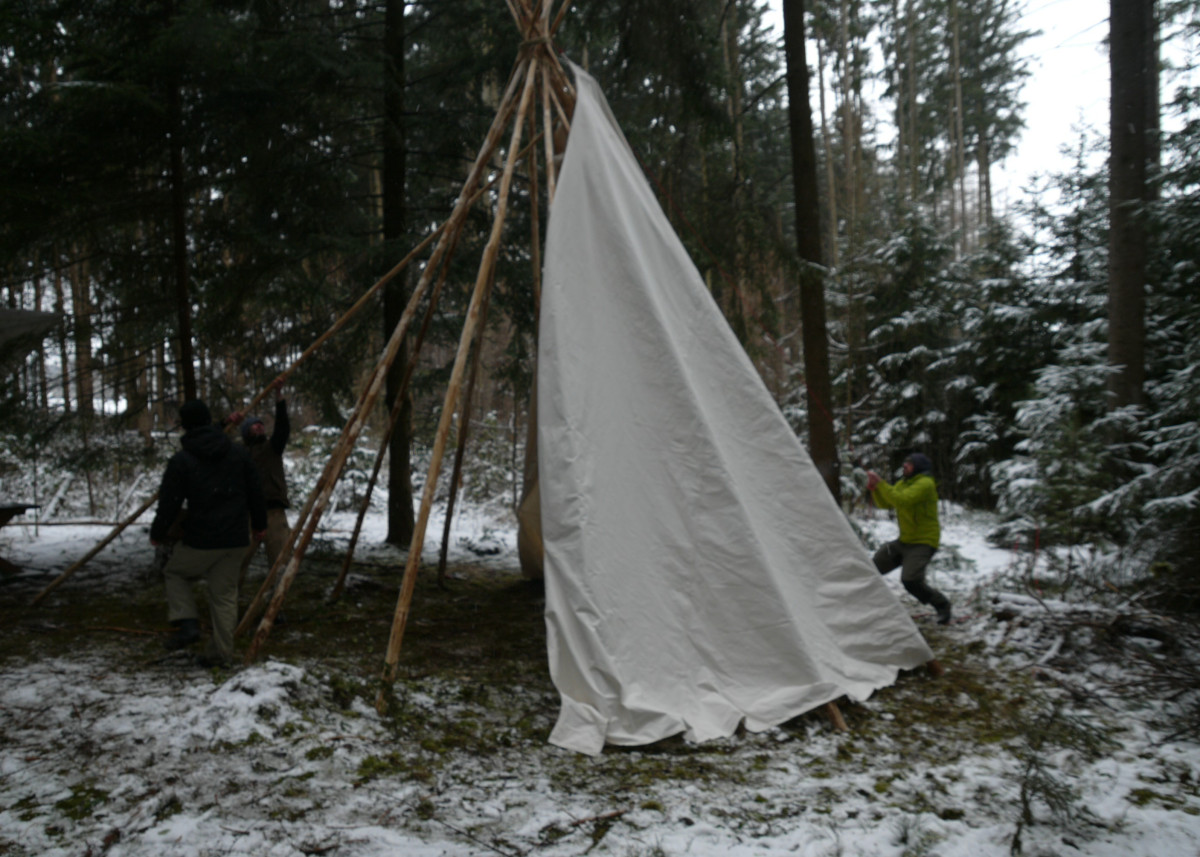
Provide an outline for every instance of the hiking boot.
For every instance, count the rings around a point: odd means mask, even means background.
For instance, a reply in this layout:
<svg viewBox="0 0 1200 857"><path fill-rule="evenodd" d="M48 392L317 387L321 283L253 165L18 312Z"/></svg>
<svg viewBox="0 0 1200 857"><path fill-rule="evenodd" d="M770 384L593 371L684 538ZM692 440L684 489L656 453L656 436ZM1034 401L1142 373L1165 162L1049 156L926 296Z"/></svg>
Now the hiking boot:
<svg viewBox="0 0 1200 857"><path fill-rule="evenodd" d="M948 624L951 620L951 606L948 601L936 608L937 618L937 624L942 625Z"/></svg>
<svg viewBox="0 0 1200 857"><path fill-rule="evenodd" d="M164 641L164 648L169 651L176 651L192 644L200 639L199 623L197 619L183 619L170 622L175 631Z"/></svg>

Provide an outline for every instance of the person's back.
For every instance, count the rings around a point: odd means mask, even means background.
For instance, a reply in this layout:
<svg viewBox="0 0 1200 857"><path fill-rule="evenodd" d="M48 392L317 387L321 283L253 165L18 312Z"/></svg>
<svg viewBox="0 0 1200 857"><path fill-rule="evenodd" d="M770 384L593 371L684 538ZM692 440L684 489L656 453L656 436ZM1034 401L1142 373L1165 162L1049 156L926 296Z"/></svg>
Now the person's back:
<svg viewBox="0 0 1200 857"><path fill-rule="evenodd" d="M151 528L151 537L157 540L165 539L170 522L164 516L186 502L187 514L183 524L183 543L198 550L249 546L250 541L248 524L252 502L262 502L261 487L253 477L256 472L247 452L232 442L217 426L210 424L189 430L181 440L181 450L174 455L168 464L160 493L160 512Z"/></svg>
<svg viewBox="0 0 1200 857"><path fill-rule="evenodd" d="M255 541L261 538L268 518L257 471L247 452L230 441L212 422L207 405L192 399L180 408L180 422L185 431L180 450L169 461L160 487L158 508L150 530L151 543L159 545L170 537L171 528L186 505L181 543L173 548L163 571L170 624L176 629L164 644L170 650L182 649L201 639L194 583L202 579L206 584L212 625L212 643L201 661L214 665L230 663L233 653L233 634L237 618L238 569L251 539L251 527Z"/></svg>

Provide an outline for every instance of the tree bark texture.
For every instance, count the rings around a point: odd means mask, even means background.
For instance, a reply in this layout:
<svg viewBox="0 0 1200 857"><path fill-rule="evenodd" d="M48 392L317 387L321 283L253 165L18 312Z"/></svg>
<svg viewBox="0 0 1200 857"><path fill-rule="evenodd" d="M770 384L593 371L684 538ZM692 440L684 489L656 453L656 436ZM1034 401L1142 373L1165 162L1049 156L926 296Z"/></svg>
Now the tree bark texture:
<svg viewBox="0 0 1200 857"><path fill-rule="evenodd" d="M192 320L187 245L187 210L184 174L182 131L182 97L179 85L173 83L168 86L167 102L170 133L169 148L171 195L172 249L174 289L178 321L179 359L179 381L182 385L182 401L197 398L197 385L194 361Z"/></svg>
<svg viewBox="0 0 1200 857"><path fill-rule="evenodd" d="M1108 383L1110 408L1142 403L1145 374L1145 286L1147 259L1147 232L1138 208L1149 196L1148 165L1152 151L1146 99L1155 61L1153 33L1147 31L1154 19L1154 0L1110 0L1110 192L1109 213L1110 227L1108 305L1108 361L1113 370Z"/></svg>
<svg viewBox="0 0 1200 857"><path fill-rule="evenodd" d="M810 454L835 499L841 502L836 443L833 423L824 291L824 269L822 263L816 156L809 92L809 78L805 46L804 0L784 0L783 8L793 176L796 201L796 223L798 250L801 260L800 301L810 432Z"/></svg>
<svg viewBox="0 0 1200 857"><path fill-rule="evenodd" d="M404 237L406 222L405 198L406 145L404 129L404 57L405 29L403 0L387 0L385 16L384 57L385 79L384 94L382 198L385 247ZM404 391L405 401L399 411L389 446L387 543L405 547L411 543L415 525L411 476L412 413L411 394ZM388 339L400 320L408 301L406 279L400 275L386 285L383 292L384 338ZM387 375L385 391L385 413L390 414L407 370L409 348L406 336Z"/></svg>

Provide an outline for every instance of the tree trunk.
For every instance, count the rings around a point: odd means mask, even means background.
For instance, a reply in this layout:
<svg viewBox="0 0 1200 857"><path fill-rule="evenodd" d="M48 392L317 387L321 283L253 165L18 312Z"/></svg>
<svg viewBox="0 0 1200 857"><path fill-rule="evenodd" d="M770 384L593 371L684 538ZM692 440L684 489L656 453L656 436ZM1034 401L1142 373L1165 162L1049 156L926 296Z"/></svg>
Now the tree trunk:
<svg viewBox="0 0 1200 857"><path fill-rule="evenodd" d="M60 378L64 413L70 414L72 410L71 379L71 365L67 334L65 294L62 275L58 257L56 253L53 277L55 296L55 310L59 316L59 321L57 327L57 335L59 350Z"/></svg>
<svg viewBox="0 0 1200 857"><path fill-rule="evenodd" d="M182 137L182 103L179 85L172 83L168 88L167 102L170 137L169 142L172 242L174 290L178 320L179 362L179 379L182 383L182 401L198 397L193 350L193 338L188 265L186 220L187 214Z"/></svg>
<svg viewBox="0 0 1200 857"><path fill-rule="evenodd" d="M809 92L809 79L805 45L804 0L784 0L783 6L786 65L794 188L796 200L796 223L798 251L801 258L800 299L806 384L809 404L810 450L813 460L836 501L841 502L836 443L831 410L832 405L824 295L824 269L822 264L816 156Z"/></svg>
<svg viewBox="0 0 1200 857"><path fill-rule="evenodd" d="M909 201L914 203L920 192L919 167L919 133L916 67L916 14L913 0L906 0L906 70L907 84L905 95L908 105L908 143L906 147L908 158L907 168L908 174Z"/></svg>
<svg viewBox="0 0 1200 857"><path fill-rule="evenodd" d="M77 413L86 420L94 415L94 380L92 370L92 310L89 281L90 277L86 261L81 261L73 265L70 280L74 329L73 342L74 346ZM85 258L81 252L80 259Z"/></svg>
<svg viewBox="0 0 1200 857"><path fill-rule="evenodd" d="M1150 47L1155 41L1154 32L1147 32L1154 22L1154 0L1110 0L1110 80L1111 102L1110 131L1110 231L1108 309L1109 315L1108 360L1114 371L1108 380L1109 406L1115 408L1143 402L1145 334L1144 327L1147 232L1136 207L1148 198L1148 164L1152 151L1146 99L1156 57Z"/></svg>
<svg viewBox="0 0 1200 857"><path fill-rule="evenodd" d="M387 0L385 13L384 60L383 174L382 185L384 246L389 247L405 235L406 146L404 122L405 42L404 0ZM406 392L389 445L387 543L407 547L412 541L415 525L411 476L412 414L411 395ZM395 277L383 290L384 339L388 339L398 324L409 299L406 277ZM406 336L387 375L384 405L385 414L391 412L408 366L408 344Z"/></svg>
<svg viewBox="0 0 1200 857"><path fill-rule="evenodd" d="M954 103L953 110L954 120L952 149L955 159L955 171L957 175L957 185L958 205L961 228L960 235L957 245L961 254L967 252L971 246L969 235L968 217L966 193L966 170L962 73L962 63L960 49L960 31L958 3L952 0L951 7L953 81L954 79ZM953 197L955 189L952 185L951 192Z"/></svg>
<svg viewBox="0 0 1200 857"><path fill-rule="evenodd" d="M856 247L858 214L855 188L856 184L855 153L858 143L854 119L853 74L849 32L849 10L847 0L839 0L838 63L840 71L842 134L844 173L843 179L844 193L843 197L848 248ZM808 91L807 85L804 91L807 105Z"/></svg>
<svg viewBox="0 0 1200 857"><path fill-rule="evenodd" d="M818 81L822 136L822 141L825 153L828 212L828 238L830 266L837 267L839 260L838 233L838 214L837 191L833 146L826 106L824 76L824 58L821 51L821 42L817 41L818 55Z"/></svg>

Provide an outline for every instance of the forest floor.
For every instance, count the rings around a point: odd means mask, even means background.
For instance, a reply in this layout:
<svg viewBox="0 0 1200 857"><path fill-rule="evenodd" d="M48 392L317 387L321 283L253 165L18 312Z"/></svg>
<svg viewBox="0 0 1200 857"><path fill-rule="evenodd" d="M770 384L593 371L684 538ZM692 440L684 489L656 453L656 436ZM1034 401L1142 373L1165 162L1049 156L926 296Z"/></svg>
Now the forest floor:
<svg viewBox="0 0 1200 857"><path fill-rule="evenodd" d="M360 547L342 599L327 602L345 550L334 530L311 552L258 661L228 669L203 669L189 653L163 654L165 608L142 532L124 537L33 607L34 596L105 533L103 528L49 526L6 534L0 549L26 570L0 579L0 855L548 855L942 855L1091 855L1102 857L1200 854L1200 773L1195 678L1200 639L1195 627L1126 603L1113 606L1059 599L1025 557L984 547L982 518L953 514L934 580L954 598L958 618L946 628L934 625L929 611L901 595L947 672L910 671L863 703L841 702L845 733L816 711L769 730L696 745L678 739L586 757L547 744L559 699L547 672L543 592L520 575L509 539L498 549L479 549L482 538L459 538L443 586L430 563L419 579L395 685L380 682L404 555L386 546ZM866 519L863 530L887 532L889 522ZM248 581L256 588L265 570L256 563Z"/></svg>

